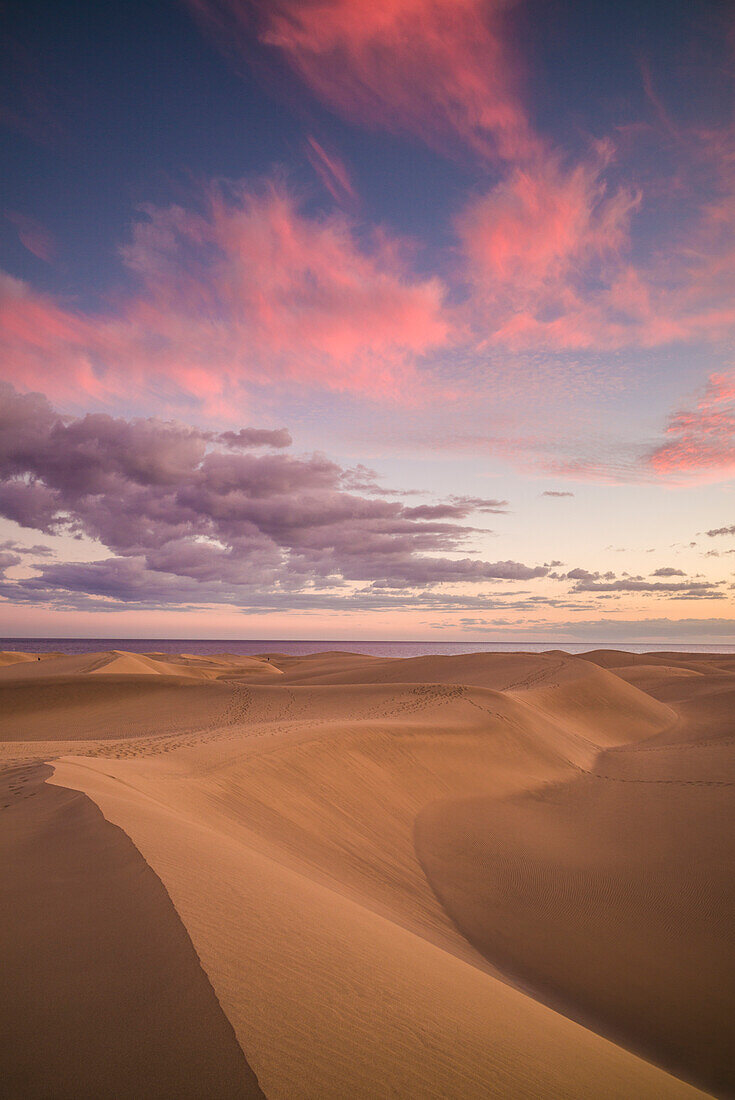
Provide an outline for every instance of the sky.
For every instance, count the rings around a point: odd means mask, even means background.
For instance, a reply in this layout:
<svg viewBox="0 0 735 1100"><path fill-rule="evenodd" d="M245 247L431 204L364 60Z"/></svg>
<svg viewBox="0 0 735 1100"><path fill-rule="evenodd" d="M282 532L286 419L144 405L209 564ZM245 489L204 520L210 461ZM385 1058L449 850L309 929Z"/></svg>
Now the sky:
<svg viewBox="0 0 735 1100"><path fill-rule="evenodd" d="M74 0L5 0L0 18L0 633L6 636L642 642L735 643L735 14L726 0L348 0Z"/></svg>

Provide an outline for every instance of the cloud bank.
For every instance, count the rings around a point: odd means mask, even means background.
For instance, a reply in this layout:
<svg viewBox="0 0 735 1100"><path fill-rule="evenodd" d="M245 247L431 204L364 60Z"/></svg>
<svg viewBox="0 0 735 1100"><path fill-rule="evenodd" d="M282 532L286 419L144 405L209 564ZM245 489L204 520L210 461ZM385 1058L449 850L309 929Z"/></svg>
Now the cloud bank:
<svg viewBox="0 0 735 1100"><path fill-rule="evenodd" d="M545 576L549 568L510 561L489 562L455 554L477 529L455 522L475 513L504 512L507 502L482 498L456 498L444 504L410 507L398 501L349 491L355 475L322 455L295 456L275 451L286 444L284 430L246 430L216 434L173 422L121 419L98 413L75 418L61 417L41 394L20 394L5 384L0 390L0 515L46 534L68 532L96 540L116 556L107 560L84 564L40 564L38 577L16 582L16 598L38 598L56 589L122 600L149 598L163 602L228 602L244 604L266 592L288 599L301 590L340 589L367 582L377 589L426 589L439 584L529 580ZM270 446L266 453L242 453L242 447ZM13 599L12 583L2 591Z"/></svg>

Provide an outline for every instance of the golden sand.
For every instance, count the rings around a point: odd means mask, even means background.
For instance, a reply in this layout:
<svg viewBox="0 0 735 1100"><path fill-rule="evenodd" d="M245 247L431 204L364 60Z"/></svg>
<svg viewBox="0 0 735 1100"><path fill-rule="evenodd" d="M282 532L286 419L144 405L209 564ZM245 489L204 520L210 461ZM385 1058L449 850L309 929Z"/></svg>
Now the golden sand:
<svg viewBox="0 0 735 1100"><path fill-rule="evenodd" d="M735 1089L734 798L735 657L605 653L489 654L392 660L345 653L206 657L114 652L29 660L18 654L0 656L0 757L8 796L0 800L0 821L23 820L3 834L11 871L3 891L6 910L3 950L16 969L4 1012L14 1020L23 1002L27 1031L10 1035L2 1060L23 1067L53 1048L29 1095L68 1095L52 1082L77 1080L76 1096L188 1095L176 1081L201 1082L208 1058L223 1076L211 1096L255 1095L254 1073L267 1097L568 1097L653 1098L732 1094ZM140 1023L112 953L95 951L115 933L123 972L143 971L164 1040L153 1042L158 1085L140 1091L145 1069L112 1052L105 1069L100 1002L127 1052L142 1049L135 1036ZM72 862L75 897L98 896L101 880L125 897L111 926L102 906L86 906L87 924L71 945L57 934L67 915L57 872ZM169 934L138 958L134 945L158 920ZM28 955L28 912L40 951L23 994ZM75 1005L82 1022L70 1030L64 1005ZM44 876L54 885L53 904L44 903ZM182 1041L202 1019L197 1046ZM63 833L63 860L52 852ZM60 1008L32 1015L40 1003Z"/></svg>

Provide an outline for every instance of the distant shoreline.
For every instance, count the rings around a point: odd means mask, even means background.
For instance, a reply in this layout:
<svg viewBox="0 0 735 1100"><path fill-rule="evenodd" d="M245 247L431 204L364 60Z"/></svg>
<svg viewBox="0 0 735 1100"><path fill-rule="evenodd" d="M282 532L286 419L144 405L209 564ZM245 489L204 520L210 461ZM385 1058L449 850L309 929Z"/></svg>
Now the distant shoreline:
<svg viewBox="0 0 735 1100"><path fill-rule="evenodd" d="M600 650L626 651L636 653L735 653L735 641L693 642L664 639L639 641L572 640L460 641L361 639L283 639L265 638L243 639L214 638L102 637L9 637L0 637L0 649L46 652L57 651L69 654L114 649L124 649L139 652L157 651L171 653L193 650L206 654L225 651L245 655L253 655L266 652L280 652L297 656L309 653L340 650L385 657L420 656L435 654L463 654L475 652L501 652L518 651L540 653L556 650L577 654Z"/></svg>

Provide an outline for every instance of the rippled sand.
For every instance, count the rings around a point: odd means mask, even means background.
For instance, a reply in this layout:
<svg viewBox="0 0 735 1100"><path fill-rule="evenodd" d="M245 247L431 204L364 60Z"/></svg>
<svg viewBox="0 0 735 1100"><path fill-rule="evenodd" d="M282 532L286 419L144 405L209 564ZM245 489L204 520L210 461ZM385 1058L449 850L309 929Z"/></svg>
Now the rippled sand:
<svg viewBox="0 0 735 1100"><path fill-rule="evenodd" d="M369 1097L671 1097L735 1093L735 953L733 946L735 823L735 656L481 653L391 660L346 653L205 657L115 652L72 656L0 655L0 844L8 871L2 886L2 950L11 978L3 1001L2 1058L17 1096L168 1096Z"/></svg>

